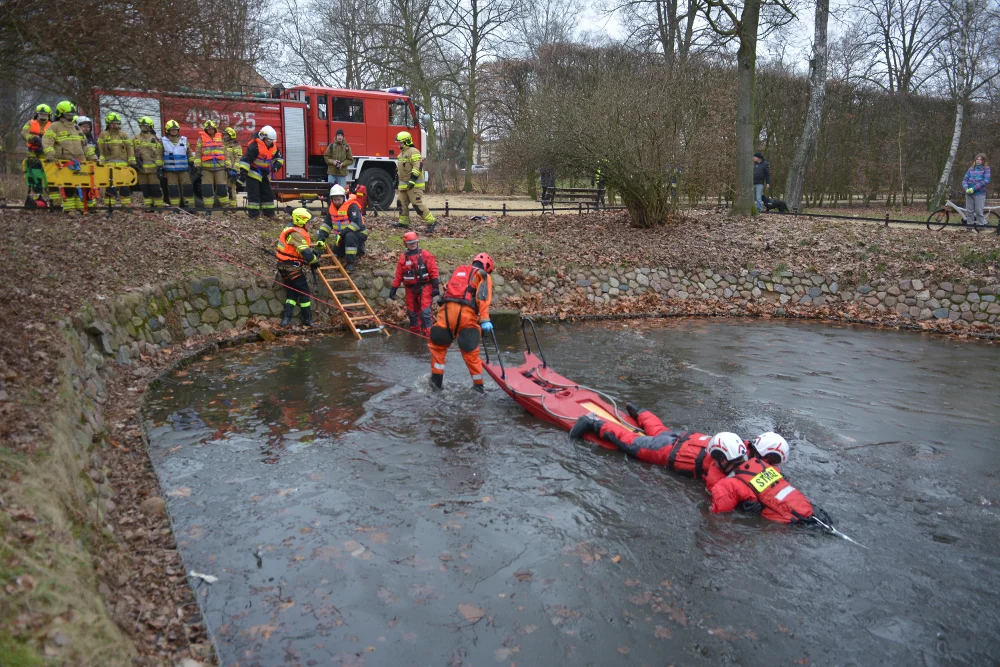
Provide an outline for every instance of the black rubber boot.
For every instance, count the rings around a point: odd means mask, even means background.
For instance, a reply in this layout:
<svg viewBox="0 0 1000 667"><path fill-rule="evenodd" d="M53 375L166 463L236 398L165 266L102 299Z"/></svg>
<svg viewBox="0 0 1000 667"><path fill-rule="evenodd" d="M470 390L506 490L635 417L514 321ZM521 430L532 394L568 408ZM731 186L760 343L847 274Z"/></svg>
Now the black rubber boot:
<svg viewBox="0 0 1000 667"><path fill-rule="evenodd" d="M294 309L293 305L285 303L281 322L279 326L286 327L291 325L291 319Z"/></svg>
<svg viewBox="0 0 1000 667"><path fill-rule="evenodd" d="M356 266L356 262L353 260L348 260L346 264L345 269L348 273L352 273L355 270Z"/></svg>
<svg viewBox="0 0 1000 667"><path fill-rule="evenodd" d="M302 308L300 312L302 325L308 327L312 327L319 326L314 323L312 315L311 307L305 307L307 308Z"/></svg>
<svg viewBox="0 0 1000 667"><path fill-rule="evenodd" d="M588 414L579 418L573 427L570 432L570 438L579 439L589 433L599 434L602 422L592 414Z"/></svg>
<svg viewBox="0 0 1000 667"><path fill-rule="evenodd" d="M443 374L434 374L432 373L430 377L430 383L433 389L438 390L442 390L443 380Z"/></svg>
<svg viewBox="0 0 1000 667"><path fill-rule="evenodd" d="M481 394L485 394L484 386L480 384L473 384L472 386L472 390Z"/></svg>
<svg viewBox="0 0 1000 667"><path fill-rule="evenodd" d="M434 232L436 225L436 223L430 223L426 228L425 233L429 234Z"/></svg>
<svg viewBox="0 0 1000 667"><path fill-rule="evenodd" d="M645 410L636 406L630 403L626 403L626 410L630 417L637 419L640 412Z"/></svg>

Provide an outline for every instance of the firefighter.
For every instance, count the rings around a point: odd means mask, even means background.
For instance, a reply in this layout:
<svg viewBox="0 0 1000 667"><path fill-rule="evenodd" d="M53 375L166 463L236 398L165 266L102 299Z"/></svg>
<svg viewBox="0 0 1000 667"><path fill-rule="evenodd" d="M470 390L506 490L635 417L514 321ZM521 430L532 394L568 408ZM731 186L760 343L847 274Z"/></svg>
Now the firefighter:
<svg viewBox="0 0 1000 667"><path fill-rule="evenodd" d="M98 144L96 138L93 133L93 120L84 115L80 115L74 118L74 122L85 138L87 146L92 148L99 161L100 159L100 153L98 149Z"/></svg>
<svg viewBox="0 0 1000 667"><path fill-rule="evenodd" d="M27 154L22 163L22 169L28 189L28 194L25 204L26 208L35 207L45 207L46 203L44 198L48 187L47 179L41 161L43 153L42 140L44 135L50 124L51 107L45 104L38 104L35 109L35 115L22 127L22 136L26 142ZM61 200L53 198L52 205L60 204Z"/></svg>
<svg viewBox="0 0 1000 667"><path fill-rule="evenodd" d="M286 298L281 322L281 326L289 326L296 305L300 308L301 323L305 326L315 326L312 317L310 288L305 273L309 266L318 265L319 253L311 247L311 241L306 226L312 215L304 208L299 207L292 212L292 224L284 229L280 234L276 251L277 267L282 282L285 287Z"/></svg>
<svg viewBox="0 0 1000 667"><path fill-rule="evenodd" d="M44 132L42 144L44 159L50 162L67 161L75 163L77 169L80 162L97 160L93 149L87 146L86 139L72 120L76 114L76 107L72 102L64 100L57 105L53 121ZM64 188L61 194L63 212L83 211L83 206L80 188ZM50 196L53 200L60 195L60 188L50 186Z"/></svg>
<svg viewBox="0 0 1000 667"><path fill-rule="evenodd" d="M242 158L243 151L242 147L237 138L237 133L235 129L227 126L224 130L224 146L229 162L229 167L227 173L227 181L229 200L229 210L235 210L237 203L237 188L236 181L239 177L239 172L237 166Z"/></svg>
<svg viewBox="0 0 1000 667"><path fill-rule="evenodd" d="M140 132L132 141L136 164L137 178L137 186L143 199L142 206L148 206L148 210L153 210L164 206L163 194L161 186L161 181L164 165L164 148L160 138L155 133L154 119L144 115L138 121Z"/></svg>
<svg viewBox="0 0 1000 667"><path fill-rule="evenodd" d="M423 177L423 165L422 158L418 150L413 146L411 133L402 131L397 134L396 140L399 150L399 154L397 162L397 174L398 180L397 199L401 207L399 219L395 226L409 228L409 205L412 204L414 209L427 225L427 233L433 232L435 225L435 218L428 208L423 203L422 196L425 185Z"/></svg>
<svg viewBox="0 0 1000 667"><path fill-rule="evenodd" d="M357 259L365 254L365 244L369 232L364 224L361 205L354 193L347 198L345 189L339 185L334 185L330 190L331 202L329 209L329 218L322 223L318 238L317 248L322 251L329 242L336 257L346 260L346 271L354 271Z"/></svg>
<svg viewBox="0 0 1000 667"><path fill-rule="evenodd" d="M773 467L778 468L778 466L787 462L790 456L790 448L788 442L779 434L772 432L765 432L757 437L753 442L747 444L749 454L752 457L760 458Z"/></svg>
<svg viewBox="0 0 1000 667"><path fill-rule="evenodd" d="M814 513L820 516L827 525L833 525L827 513L813 507L812 503L783 477L780 471L758 457L747 459L748 451L742 439L731 433L721 433L713 438L707 449L708 453L716 462L726 476L711 488L711 512L724 513L740 508L746 511L758 510L763 518L780 523L809 525L818 523L813 519Z"/></svg>
<svg viewBox="0 0 1000 667"><path fill-rule="evenodd" d="M389 294L389 299L394 300L400 284L406 289L406 307L411 332L430 336L432 299L439 295L439 272L435 257L428 250L420 249L418 235L412 231L407 231L403 236L405 249L398 259L395 275Z"/></svg>
<svg viewBox="0 0 1000 667"><path fill-rule="evenodd" d="M246 187L248 216L255 219L262 214L266 217L275 217L275 205L271 182L272 173L281 169L283 161L280 151L275 144L277 137L275 130L269 125L263 127L247 146L239 164L240 177L237 183Z"/></svg>
<svg viewBox="0 0 1000 667"><path fill-rule="evenodd" d="M157 173L166 179L167 193L171 205L183 208L187 205L194 203L194 191L190 171L194 158L187 138L180 133L180 125L176 120L170 119L165 126L166 134L162 137L163 157L163 165Z"/></svg>
<svg viewBox="0 0 1000 667"><path fill-rule="evenodd" d="M229 208L227 177L232 164L224 144L223 133L219 131L217 124L212 120L207 120L204 124L195 149L196 164L200 165L201 171L202 197L206 208Z"/></svg>
<svg viewBox="0 0 1000 667"><path fill-rule="evenodd" d="M432 356L431 383L436 390L442 388L447 350L452 342L457 338L460 350L472 378L474 390L483 393L482 363L479 354L481 331L491 332L493 328L489 315L489 308L492 297L492 279L490 275L494 268L493 260L485 252L476 255L471 265L458 266L452 274L443 293L436 323L431 328L428 346Z"/></svg>
<svg viewBox="0 0 1000 667"><path fill-rule="evenodd" d="M351 148L345 141L343 129L337 128L334 143L329 144L324 155L324 159L328 167L328 182L339 185L346 188L349 169L354 160Z"/></svg>
<svg viewBox="0 0 1000 667"><path fill-rule="evenodd" d="M106 115L105 129L97 140L102 163L113 168L122 169L129 167L136 167L136 162L133 143L126 133L121 130L121 117L118 113L112 112ZM117 202L120 207L130 202L130 188L126 186L110 186L105 190L104 203L109 208Z"/></svg>

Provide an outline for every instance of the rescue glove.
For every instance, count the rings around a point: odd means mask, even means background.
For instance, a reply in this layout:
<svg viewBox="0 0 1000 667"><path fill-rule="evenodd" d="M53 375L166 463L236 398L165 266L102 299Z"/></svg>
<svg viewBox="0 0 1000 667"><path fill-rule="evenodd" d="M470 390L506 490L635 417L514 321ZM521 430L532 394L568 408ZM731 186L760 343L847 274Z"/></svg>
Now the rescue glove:
<svg viewBox="0 0 1000 667"><path fill-rule="evenodd" d="M156 166L156 175L158 179L160 179L164 178L164 169L162 166L158 166L157 168Z"/></svg>
<svg viewBox="0 0 1000 667"><path fill-rule="evenodd" d="M236 182L239 178L239 171L236 169L230 169L228 173L229 177Z"/></svg>
<svg viewBox="0 0 1000 667"><path fill-rule="evenodd" d="M394 287L390 289L389 294L388 296L389 300L394 300L396 297L397 292L397 288Z"/></svg>
<svg viewBox="0 0 1000 667"><path fill-rule="evenodd" d="M745 513L758 514L764 509L762 503L755 501L744 501L740 506L740 510Z"/></svg>
<svg viewBox="0 0 1000 667"><path fill-rule="evenodd" d="M408 189L412 189L415 188L416 183L414 180L410 180L409 182L408 180Z"/></svg>
<svg viewBox="0 0 1000 667"><path fill-rule="evenodd" d="M970 194L974 194L975 190L974 188L970 187L966 189L966 193L972 195Z"/></svg>
<svg viewBox="0 0 1000 667"><path fill-rule="evenodd" d="M488 320L481 323L481 327L482 331L487 332L493 332L493 326L491 321Z"/></svg>
<svg viewBox="0 0 1000 667"><path fill-rule="evenodd" d="M239 176L235 181L236 184L241 187L246 187L246 176L245 172L240 172Z"/></svg>
<svg viewBox="0 0 1000 667"><path fill-rule="evenodd" d="M325 240L318 240L315 245L316 251L321 254L326 250L327 244Z"/></svg>

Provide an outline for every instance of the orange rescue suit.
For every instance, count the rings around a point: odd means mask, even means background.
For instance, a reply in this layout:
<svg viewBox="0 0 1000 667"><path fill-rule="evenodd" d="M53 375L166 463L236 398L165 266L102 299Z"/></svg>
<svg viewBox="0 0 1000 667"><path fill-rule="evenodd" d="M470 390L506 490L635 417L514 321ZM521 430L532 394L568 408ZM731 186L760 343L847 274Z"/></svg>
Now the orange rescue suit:
<svg viewBox="0 0 1000 667"><path fill-rule="evenodd" d="M482 366L479 349L481 332L480 323L488 321L493 288L491 277L483 270L467 264L454 269L442 296L443 305L439 310L437 320L431 329L429 347L432 357L432 375L443 375L448 347L456 338L464 360L469 370L474 385L483 385Z"/></svg>

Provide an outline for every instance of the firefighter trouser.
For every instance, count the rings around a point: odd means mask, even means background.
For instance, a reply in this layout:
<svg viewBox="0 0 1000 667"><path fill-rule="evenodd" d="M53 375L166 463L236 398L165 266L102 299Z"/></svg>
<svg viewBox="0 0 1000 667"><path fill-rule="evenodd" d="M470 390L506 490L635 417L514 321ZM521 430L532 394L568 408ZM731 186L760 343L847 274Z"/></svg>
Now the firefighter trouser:
<svg viewBox="0 0 1000 667"><path fill-rule="evenodd" d="M111 186L104 189L104 205L109 207L115 204L120 197L122 206L128 206L130 203L130 188L127 186L119 186L117 187ZM105 165L115 170L120 169L124 169L128 167L127 162L109 162Z"/></svg>
<svg viewBox="0 0 1000 667"><path fill-rule="evenodd" d="M50 187L49 190L51 203L54 206L61 202L63 211L65 212L78 211L83 211L83 202L80 195L81 191L76 188L64 188Z"/></svg>
<svg viewBox="0 0 1000 667"><path fill-rule="evenodd" d="M453 341L457 339L462 355L471 376L474 385L483 385L482 366L479 349L481 332L478 320L478 313L470 307L462 304L452 302L446 304L439 310L438 319L431 329L428 347L432 356L432 375L443 375L448 348Z"/></svg>
<svg viewBox="0 0 1000 667"><path fill-rule="evenodd" d="M167 193L171 205L182 207L193 203L194 193L191 177L189 172L186 168L184 171L169 171L165 172L165 176L167 185Z"/></svg>
<svg viewBox="0 0 1000 667"><path fill-rule="evenodd" d="M409 208L410 204L425 223L432 224L435 222L435 218L423 202L422 198L423 188L415 188L411 189L399 189L396 193L401 209L399 220L399 225L409 226Z"/></svg>
<svg viewBox="0 0 1000 667"><path fill-rule="evenodd" d="M425 335L429 335L431 324L432 310L432 295L433 287L431 282L406 288L406 306L410 330L415 333L421 333Z"/></svg>
<svg viewBox="0 0 1000 667"><path fill-rule="evenodd" d="M202 195L205 208L227 208L229 205L229 199L227 181L228 178L226 170L222 169L215 170L203 168L201 181ZM213 200L217 199L217 203Z"/></svg>
<svg viewBox="0 0 1000 667"><path fill-rule="evenodd" d="M266 217L275 217L275 203L270 181L267 177L259 181L248 175L246 179L247 202L248 216L251 218L257 218L262 214Z"/></svg>
<svg viewBox="0 0 1000 667"><path fill-rule="evenodd" d="M153 208L163 207L164 203L160 180L155 173L144 173L137 170L137 188L143 196L143 205L149 206Z"/></svg>
<svg viewBox="0 0 1000 667"><path fill-rule="evenodd" d="M40 197L47 191L48 185L43 166L39 158L32 156L28 156L22 162L22 166L25 179L29 192Z"/></svg>
<svg viewBox="0 0 1000 667"><path fill-rule="evenodd" d="M355 260L365 254L365 243L367 236L364 232L355 231L344 227L340 232L337 244L334 249L334 253L337 257L342 259L346 258L349 264L353 264Z"/></svg>
<svg viewBox="0 0 1000 667"><path fill-rule="evenodd" d="M280 276L285 287L285 300L283 316L290 319L297 305L302 311L300 314L304 322L310 319L311 313L311 293L305 273L307 267L302 267L289 271L279 269Z"/></svg>
<svg viewBox="0 0 1000 667"><path fill-rule="evenodd" d="M237 195L238 187L235 181L227 177L227 182L229 194L229 202L228 209L235 209L237 206Z"/></svg>

